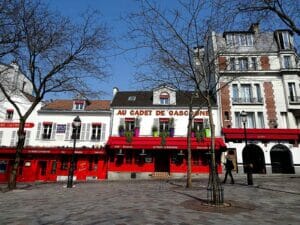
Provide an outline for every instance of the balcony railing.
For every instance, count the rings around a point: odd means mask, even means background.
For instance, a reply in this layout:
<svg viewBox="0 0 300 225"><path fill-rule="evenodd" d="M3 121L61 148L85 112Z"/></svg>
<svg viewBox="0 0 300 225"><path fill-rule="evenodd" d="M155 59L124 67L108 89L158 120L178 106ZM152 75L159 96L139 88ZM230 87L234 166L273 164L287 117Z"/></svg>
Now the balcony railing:
<svg viewBox="0 0 300 225"><path fill-rule="evenodd" d="M232 98L232 103L235 104L263 104L263 98Z"/></svg>
<svg viewBox="0 0 300 225"><path fill-rule="evenodd" d="M289 96L289 103L292 104L300 104L300 96Z"/></svg>

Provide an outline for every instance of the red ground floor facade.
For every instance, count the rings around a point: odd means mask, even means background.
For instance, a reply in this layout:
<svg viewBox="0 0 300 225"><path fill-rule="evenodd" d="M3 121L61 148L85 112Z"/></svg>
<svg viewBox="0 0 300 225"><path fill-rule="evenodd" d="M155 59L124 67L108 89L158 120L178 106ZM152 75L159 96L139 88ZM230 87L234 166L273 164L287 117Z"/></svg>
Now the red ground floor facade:
<svg viewBox="0 0 300 225"><path fill-rule="evenodd" d="M158 137L134 137L130 142L124 137L110 137L105 149L77 148L74 153L72 148L42 148L28 147L23 150L22 154L22 158L18 169L17 182L47 182L66 181L70 165L72 154L75 153L75 163L74 180L81 181L111 179L122 179L149 178L156 173L165 173L174 177L181 177L186 175L187 167L187 138L166 138L162 143L162 139ZM196 174L209 173L210 151L210 139L206 138L198 142L196 138L192 138L191 144L192 154L192 173ZM0 148L0 182L4 183L8 181L14 158L15 153L15 149L11 148ZM220 173L222 169L220 162L221 151L225 149L225 144L221 138L216 138L215 144L216 148L217 168Z"/></svg>

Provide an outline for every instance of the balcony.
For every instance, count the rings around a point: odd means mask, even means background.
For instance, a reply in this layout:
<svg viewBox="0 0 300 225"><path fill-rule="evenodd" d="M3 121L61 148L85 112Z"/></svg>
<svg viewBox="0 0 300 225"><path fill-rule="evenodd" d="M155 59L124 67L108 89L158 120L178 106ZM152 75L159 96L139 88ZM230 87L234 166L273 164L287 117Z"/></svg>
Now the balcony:
<svg viewBox="0 0 300 225"><path fill-rule="evenodd" d="M243 105L247 104L256 105L262 105L263 103L263 98L232 98L232 104L236 104L235 105L239 104Z"/></svg>
<svg viewBox="0 0 300 225"><path fill-rule="evenodd" d="M289 104L300 104L300 96L290 96L288 97L289 99Z"/></svg>

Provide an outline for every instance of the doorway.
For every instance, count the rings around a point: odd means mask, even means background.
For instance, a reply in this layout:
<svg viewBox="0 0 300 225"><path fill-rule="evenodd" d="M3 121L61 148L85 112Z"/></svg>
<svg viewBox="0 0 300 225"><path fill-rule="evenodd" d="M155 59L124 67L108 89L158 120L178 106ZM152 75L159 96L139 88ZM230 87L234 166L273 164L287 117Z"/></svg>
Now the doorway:
<svg viewBox="0 0 300 225"><path fill-rule="evenodd" d="M155 153L155 172L169 172L170 170L170 166L169 153L167 152L162 152L164 151Z"/></svg>
<svg viewBox="0 0 300 225"><path fill-rule="evenodd" d="M265 163L265 159L264 154L261 148L258 146L254 144L253 144L246 145L248 146L244 148L242 154L244 166L244 173L247 173L248 171L248 166L246 165L252 164L252 173L263 174L267 173L266 172Z"/></svg>
<svg viewBox="0 0 300 225"><path fill-rule="evenodd" d="M47 168L47 161L39 161L38 164L38 168L37 172L38 172L37 176L37 180L43 181L47 180L46 179L47 172L46 174Z"/></svg>
<svg viewBox="0 0 300 225"><path fill-rule="evenodd" d="M273 147L270 152L271 161L272 169L272 173L279 173L290 174L294 174L295 172L293 165L293 161L292 156L290 150L285 146L280 144Z"/></svg>

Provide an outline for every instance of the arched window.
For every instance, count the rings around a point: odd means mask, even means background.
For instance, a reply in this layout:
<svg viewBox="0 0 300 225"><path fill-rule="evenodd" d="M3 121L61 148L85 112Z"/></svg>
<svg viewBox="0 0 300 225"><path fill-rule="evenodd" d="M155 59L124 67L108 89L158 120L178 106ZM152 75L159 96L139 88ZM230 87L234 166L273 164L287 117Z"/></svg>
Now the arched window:
<svg viewBox="0 0 300 225"><path fill-rule="evenodd" d="M165 92L162 92L160 95L160 104L165 105L171 104L170 103L170 98L169 93Z"/></svg>

